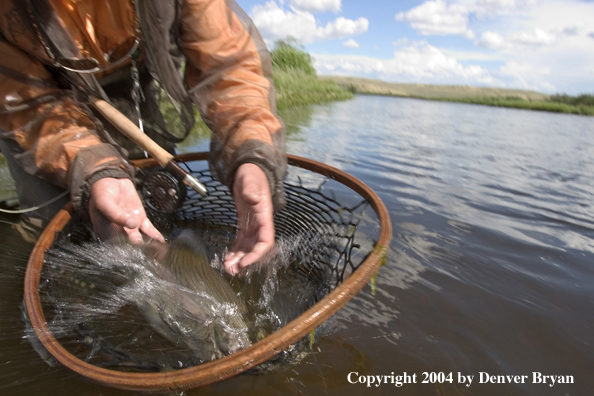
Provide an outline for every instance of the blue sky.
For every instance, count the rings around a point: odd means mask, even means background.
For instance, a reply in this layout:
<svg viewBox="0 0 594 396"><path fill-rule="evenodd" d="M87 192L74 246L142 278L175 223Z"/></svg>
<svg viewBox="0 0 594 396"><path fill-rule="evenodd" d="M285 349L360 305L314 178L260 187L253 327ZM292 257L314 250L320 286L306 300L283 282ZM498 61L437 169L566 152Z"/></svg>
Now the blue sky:
<svg viewBox="0 0 594 396"><path fill-rule="evenodd" d="M275 40L292 36L313 56L318 74L358 76L393 82L487 86L526 89L547 93L594 94L594 1L578 0L433 0L425 1L401 0L236 0L254 21L270 48Z"/></svg>

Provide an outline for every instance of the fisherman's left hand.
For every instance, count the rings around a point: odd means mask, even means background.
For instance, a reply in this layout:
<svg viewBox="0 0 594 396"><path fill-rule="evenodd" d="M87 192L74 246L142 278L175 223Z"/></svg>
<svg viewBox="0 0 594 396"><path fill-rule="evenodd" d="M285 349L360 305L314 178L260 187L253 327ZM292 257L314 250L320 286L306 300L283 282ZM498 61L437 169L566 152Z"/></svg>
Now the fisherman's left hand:
<svg viewBox="0 0 594 396"><path fill-rule="evenodd" d="M94 183L91 188L89 204L89 212L93 228L101 240L108 240L118 235L127 235L132 243L139 244L144 242L143 234L150 238L164 242L164 238L147 217L144 208L132 181L128 179L102 178Z"/></svg>
<svg viewBox="0 0 594 396"><path fill-rule="evenodd" d="M233 193L237 211L239 229L236 241L231 250L225 257L224 265L227 272L233 275L262 258L274 246L273 206L268 178L261 168L254 164L248 163L240 166L236 173L233 188Z"/></svg>

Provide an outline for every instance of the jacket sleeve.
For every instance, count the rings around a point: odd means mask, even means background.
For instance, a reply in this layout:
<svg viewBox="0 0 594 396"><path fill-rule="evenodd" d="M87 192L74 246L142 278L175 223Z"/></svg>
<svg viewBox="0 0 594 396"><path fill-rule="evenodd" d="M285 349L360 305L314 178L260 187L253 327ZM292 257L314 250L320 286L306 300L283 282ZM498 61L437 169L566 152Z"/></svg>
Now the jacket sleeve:
<svg viewBox="0 0 594 396"><path fill-rule="evenodd" d="M130 178L133 174L133 169L122 157L118 150L99 136L101 125L84 104L78 102L72 92L60 89L52 76L42 64L14 45L0 39L0 123L0 138L6 141L10 151L3 154L12 156L25 171L63 188L70 189L71 199L77 211L86 211L84 200L90 189L90 183L102 177L125 177Z"/></svg>
<svg viewBox="0 0 594 396"><path fill-rule="evenodd" d="M282 122L276 115L275 92L273 83L270 56L263 41L252 22L233 0L184 0L181 11L180 46L188 61L186 68L186 81L190 88L189 92L203 119L212 131L210 167L220 181L231 187L236 169L243 163L254 163L264 170L269 179L275 211L281 210L285 202L282 182L287 168L285 145L285 131Z"/></svg>

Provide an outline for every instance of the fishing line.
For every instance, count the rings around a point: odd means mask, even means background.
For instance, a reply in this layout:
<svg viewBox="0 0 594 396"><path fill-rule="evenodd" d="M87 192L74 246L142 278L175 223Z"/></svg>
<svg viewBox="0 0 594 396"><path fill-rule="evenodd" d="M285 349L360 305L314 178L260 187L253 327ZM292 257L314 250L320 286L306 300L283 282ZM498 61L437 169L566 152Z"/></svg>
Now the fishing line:
<svg viewBox="0 0 594 396"><path fill-rule="evenodd" d="M55 197L39 205L25 209L15 210L0 209L0 212L12 214L19 214L31 212L40 209L49 205L57 201L65 196L69 193L69 190L67 190Z"/></svg>

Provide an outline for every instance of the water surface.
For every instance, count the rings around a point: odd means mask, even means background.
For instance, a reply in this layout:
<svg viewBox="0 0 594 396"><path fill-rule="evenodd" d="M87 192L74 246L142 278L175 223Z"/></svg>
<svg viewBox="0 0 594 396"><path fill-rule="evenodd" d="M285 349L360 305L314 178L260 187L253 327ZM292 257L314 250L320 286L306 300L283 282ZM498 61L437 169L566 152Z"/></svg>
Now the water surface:
<svg viewBox="0 0 594 396"><path fill-rule="evenodd" d="M283 114L288 130L288 152L321 161L355 175L376 191L388 208L394 228L389 262L378 275L375 297L368 286L327 323L319 329L312 354L299 363L259 376L243 375L184 394L248 394L261 396L282 394L331 395L388 394L427 395L589 395L594 392L594 268L594 118L470 105L385 97L357 96L354 100L290 111ZM23 270L30 247L20 243L8 224L16 219L4 216L0 226L3 235L1 265L3 270L0 305L0 390L3 395L43 394L54 395L117 395L129 393L91 385L61 367L48 367L31 349L23 336L19 308ZM352 371L362 375L416 375L417 384L406 384L397 389L392 383L370 388L347 381ZM478 384L480 372L496 375L527 375L525 384ZM573 376L574 384L532 384L533 374ZM453 373L453 382L421 384L425 373ZM457 373L474 376L472 386L458 383ZM189 151L207 149L207 141L185 149Z"/></svg>

